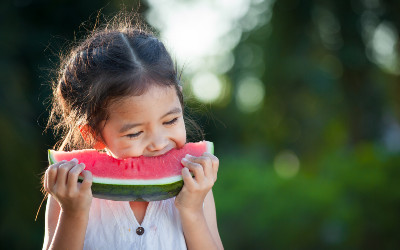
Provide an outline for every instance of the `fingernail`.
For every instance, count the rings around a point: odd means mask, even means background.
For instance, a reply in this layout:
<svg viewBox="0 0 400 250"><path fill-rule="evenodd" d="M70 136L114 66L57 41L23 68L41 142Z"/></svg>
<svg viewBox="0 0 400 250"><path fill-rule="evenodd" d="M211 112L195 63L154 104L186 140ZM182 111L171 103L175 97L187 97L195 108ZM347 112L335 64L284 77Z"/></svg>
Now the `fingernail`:
<svg viewBox="0 0 400 250"><path fill-rule="evenodd" d="M70 161L76 161L74 162L78 163L78 159L74 158Z"/></svg>
<svg viewBox="0 0 400 250"><path fill-rule="evenodd" d="M192 155L188 154L186 154L185 158L189 158L194 157Z"/></svg>
<svg viewBox="0 0 400 250"><path fill-rule="evenodd" d="M183 158L181 162L187 162L189 161L185 158Z"/></svg>
<svg viewBox="0 0 400 250"><path fill-rule="evenodd" d="M188 168L186 167L185 166L182 170L182 173L188 175L186 174L190 174L190 172Z"/></svg>

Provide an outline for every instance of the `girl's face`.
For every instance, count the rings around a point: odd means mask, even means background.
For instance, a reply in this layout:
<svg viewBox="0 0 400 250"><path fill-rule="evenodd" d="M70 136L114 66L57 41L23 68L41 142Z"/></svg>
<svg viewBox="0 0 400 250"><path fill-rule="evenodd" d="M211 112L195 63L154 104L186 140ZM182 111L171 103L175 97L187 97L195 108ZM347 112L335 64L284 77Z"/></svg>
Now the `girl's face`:
<svg viewBox="0 0 400 250"><path fill-rule="evenodd" d="M169 87L151 86L145 93L139 96L130 96L111 103L108 110L109 117L103 129L101 134L107 149L112 156L121 159L131 157L146 156L150 157L164 154L174 148L182 148L186 141L186 133L182 108L175 90L173 87Z"/></svg>

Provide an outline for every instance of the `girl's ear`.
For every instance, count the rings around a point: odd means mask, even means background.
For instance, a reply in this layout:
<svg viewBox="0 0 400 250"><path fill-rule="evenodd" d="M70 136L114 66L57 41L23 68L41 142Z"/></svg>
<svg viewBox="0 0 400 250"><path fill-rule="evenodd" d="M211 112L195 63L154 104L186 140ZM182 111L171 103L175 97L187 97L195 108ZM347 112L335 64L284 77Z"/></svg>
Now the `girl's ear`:
<svg viewBox="0 0 400 250"><path fill-rule="evenodd" d="M93 147L94 149L101 150L107 147L105 145L99 137L94 134L94 132L90 126L86 124L87 125L80 125L79 128L81 134L83 139L84 139L87 144L91 145L94 139L95 141Z"/></svg>

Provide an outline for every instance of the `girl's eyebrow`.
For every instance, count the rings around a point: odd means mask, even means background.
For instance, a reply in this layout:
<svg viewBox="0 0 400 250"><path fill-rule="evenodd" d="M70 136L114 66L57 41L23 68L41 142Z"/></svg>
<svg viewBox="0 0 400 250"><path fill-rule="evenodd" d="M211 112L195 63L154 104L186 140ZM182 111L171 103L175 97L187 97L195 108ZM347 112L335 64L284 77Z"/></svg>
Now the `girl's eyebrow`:
<svg viewBox="0 0 400 250"><path fill-rule="evenodd" d="M143 125L140 123L131 124L133 123L126 123L128 124L124 124L119 131L119 133L123 133L137 126Z"/></svg>
<svg viewBox="0 0 400 250"><path fill-rule="evenodd" d="M133 128L144 124L140 123L126 123L128 124L124 124L119 131L119 133L123 133ZM162 116L161 119L169 115L174 114L180 113L182 112L181 108L177 107L175 107Z"/></svg>
<svg viewBox="0 0 400 250"><path fill-rule="evenodd" d="M172 109L161 117L161 119L171 114L175 114L180 113L182 112L181 108L177 107L176 107Z"/></svg>

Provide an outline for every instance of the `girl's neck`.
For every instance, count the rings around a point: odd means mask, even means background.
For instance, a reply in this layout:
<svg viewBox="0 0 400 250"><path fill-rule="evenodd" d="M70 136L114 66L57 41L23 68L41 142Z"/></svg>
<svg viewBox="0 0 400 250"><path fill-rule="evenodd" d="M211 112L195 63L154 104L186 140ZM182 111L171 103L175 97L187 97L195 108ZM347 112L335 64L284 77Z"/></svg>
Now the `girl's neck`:
<svg viewBox="0 0 400 250"><path fill-rule="evenodd" d="M130 201L129 204L134 215L136 219L139 224L142 224L143 220L145 216L146 212L149 202L143 201Z"/></svg>

